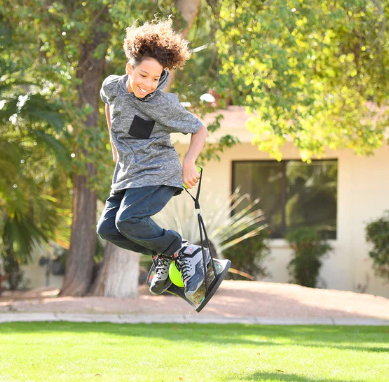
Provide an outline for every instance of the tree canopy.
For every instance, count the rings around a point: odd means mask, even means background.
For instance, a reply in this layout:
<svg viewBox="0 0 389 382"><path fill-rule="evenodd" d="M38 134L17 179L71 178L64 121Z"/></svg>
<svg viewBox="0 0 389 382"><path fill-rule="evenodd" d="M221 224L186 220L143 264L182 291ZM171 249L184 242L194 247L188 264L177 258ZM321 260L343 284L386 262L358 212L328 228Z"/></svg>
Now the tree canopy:
<svg viewBox="0 0 389 382"><path fill-rule="evenodd" d="M255 135L254 140L260 150L267 151L274 157L281 159L280 147L290 139L300 151L303 161L314 155L323 155L325 148L349 148L360 154L371 154L382 145L385 129L388 123L388 114L385 108L389 92L387 75L388 59L388 32L386 28L389 8L381 6L379 0L322 1L318 2L298 0L247 1L243 0L235 2L223 0L218 10L220 17L215 41L221 66L219 71L218 88L220 92L228 88L228 97L232 97L234 103L245 106L254 114L247 126Z"/></svg>

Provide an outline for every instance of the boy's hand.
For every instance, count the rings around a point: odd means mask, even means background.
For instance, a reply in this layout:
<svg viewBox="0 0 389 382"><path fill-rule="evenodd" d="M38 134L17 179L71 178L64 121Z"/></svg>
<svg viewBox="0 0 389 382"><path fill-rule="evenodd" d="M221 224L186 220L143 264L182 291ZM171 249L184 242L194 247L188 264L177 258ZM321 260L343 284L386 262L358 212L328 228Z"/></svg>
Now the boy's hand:
<svg viewBox="0 0 389 382"><path fill-rule="evenodd" d="M188 189L190 189L194 187L198 181L200 177L200 175L197 169L195 162L190 160L184 160L183 165L183 171L182 173L183 183L185 183Z"/></svg>
<svg viewBox="0 0 389 382"><path fill-rule="evenodd" d="M201 151L204 146L208 132L206 126L201 126L197 133L192 134L191 140L188 152L183 162L183 175L182 173L183 181L189 189L193 188L199 180L200 176L196 166L195 162Z"/></svg>

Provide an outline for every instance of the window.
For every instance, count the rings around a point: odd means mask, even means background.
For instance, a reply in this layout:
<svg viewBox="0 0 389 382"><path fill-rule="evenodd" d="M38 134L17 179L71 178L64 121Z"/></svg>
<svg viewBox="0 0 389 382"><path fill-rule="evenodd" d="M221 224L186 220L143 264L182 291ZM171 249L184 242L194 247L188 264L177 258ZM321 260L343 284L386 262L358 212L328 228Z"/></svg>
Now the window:
<svg viewBox="0 0 389 382"><path fill-rule="evenodd" d="M283 238L288 230L306 226L313 226L319 229L323 236L330 239L336 239L337 195L337 160L315 160L308 164L300 161L292 160L279 162L273 161L233 161L232 191L239 187L241 194L248 193L252 199L260 198L259 206L263 212L273 238ZM244 208L247 204L240 203L239 209Z"/></svg>

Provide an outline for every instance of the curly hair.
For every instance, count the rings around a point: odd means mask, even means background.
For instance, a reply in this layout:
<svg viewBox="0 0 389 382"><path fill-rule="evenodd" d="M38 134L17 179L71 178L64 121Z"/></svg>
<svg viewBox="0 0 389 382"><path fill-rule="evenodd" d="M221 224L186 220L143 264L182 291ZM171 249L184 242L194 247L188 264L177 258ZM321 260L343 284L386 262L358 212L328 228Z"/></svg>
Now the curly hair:
<svg viewBox="0 0 389 382"><path fill-rule="evenodd" d="M127 28L123 46L126 55L133 67L137 66L142 62L144 58L155 58L164 68L171 69L176 69L183 66L190 57L188 45L190 43L172 29L172 21L170 18L165 21L160 21L156 23L146 23L139 27L133 26Z"/></svg>

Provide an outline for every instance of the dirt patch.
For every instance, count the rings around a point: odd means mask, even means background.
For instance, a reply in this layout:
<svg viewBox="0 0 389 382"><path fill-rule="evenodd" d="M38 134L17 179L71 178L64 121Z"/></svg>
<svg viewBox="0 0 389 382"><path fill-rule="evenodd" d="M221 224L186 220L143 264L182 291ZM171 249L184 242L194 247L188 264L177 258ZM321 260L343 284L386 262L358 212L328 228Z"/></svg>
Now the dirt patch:
<svg viewBox="0 0 389 382"><path fill-rule="evenodd" d="M225 281L217 293L200 314L210 316L237 317L325 318L366 318L389 319L389 299L382 297L343 291L306 288L296 285L265 282ZM81 297L57 297L59 290L42 288L26 292L4 292L0 299L0 313L14 312L90 313L132 314L137 315L146 314L171 315L196 314L188 304L182 300L173 296L154 296L150 294L145 286L140 286L138 298Z"/></svg>

